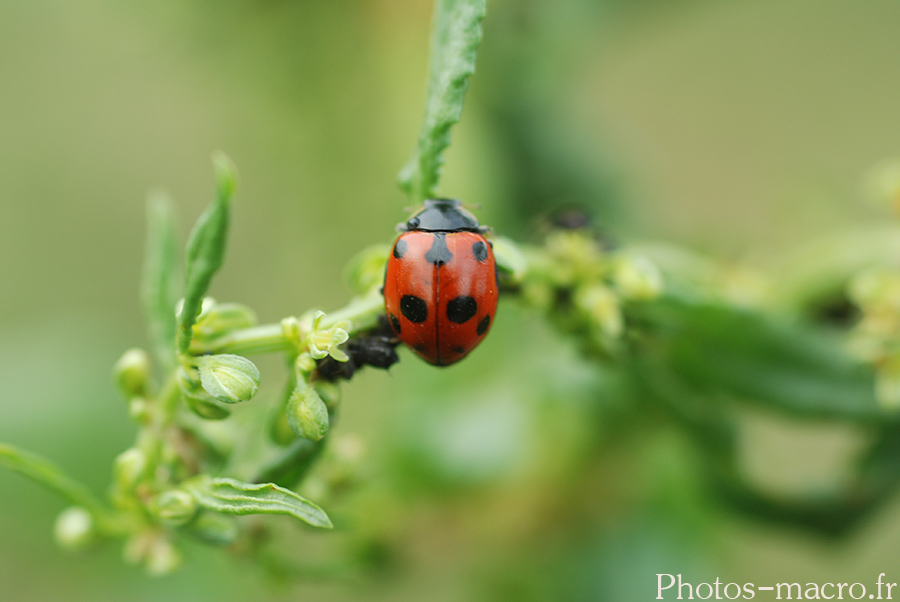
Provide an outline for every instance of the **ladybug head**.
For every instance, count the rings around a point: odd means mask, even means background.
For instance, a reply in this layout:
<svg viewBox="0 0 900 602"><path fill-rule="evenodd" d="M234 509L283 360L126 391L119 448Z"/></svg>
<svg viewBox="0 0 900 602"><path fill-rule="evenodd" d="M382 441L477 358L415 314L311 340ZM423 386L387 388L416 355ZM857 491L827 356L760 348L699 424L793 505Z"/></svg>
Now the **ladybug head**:
<svg viewBox="0 0 900 602"><path fill-rule="evenodd" d="M424 207L418 211L404 224L397 226L400 231L450 232L469 231L483 233L487 231L487 227L480 226L474 215L462 208L460 201L455 199L430 199L424 201Z"/></svg>

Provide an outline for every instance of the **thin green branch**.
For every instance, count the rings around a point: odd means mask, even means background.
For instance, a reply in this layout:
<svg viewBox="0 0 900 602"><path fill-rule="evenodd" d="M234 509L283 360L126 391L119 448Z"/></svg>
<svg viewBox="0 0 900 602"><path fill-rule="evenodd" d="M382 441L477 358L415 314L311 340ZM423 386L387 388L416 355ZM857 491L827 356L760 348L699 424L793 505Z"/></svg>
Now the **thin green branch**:
<svg viewBox="0 0 900 602"><path fill-rule="evenodd" d="M294 349L294 344L284 331L282 323L262 325L234 331L216 339L206 342L195 341L190 351L196 355L211 353L216 354L226 353L244 355L288 351ZM346 332L351 336L376 327L379 318L384 312L383 297L379 294L372 294L352 300L346 307L325 315L319 325L323 330L346 320L350 322L350 327Z"/></svg>
<svg viewBox="0 0 900 602"><path fill-rule="evenodd" d="M7 444L0 444L0 465L8 469L23 475L43 485L56 492L73 504L85 508L93 516L101 530L110 533L118 532L117 521L111 512L86 486L67 475L54 463L36 454L22 450Z"/></svg>

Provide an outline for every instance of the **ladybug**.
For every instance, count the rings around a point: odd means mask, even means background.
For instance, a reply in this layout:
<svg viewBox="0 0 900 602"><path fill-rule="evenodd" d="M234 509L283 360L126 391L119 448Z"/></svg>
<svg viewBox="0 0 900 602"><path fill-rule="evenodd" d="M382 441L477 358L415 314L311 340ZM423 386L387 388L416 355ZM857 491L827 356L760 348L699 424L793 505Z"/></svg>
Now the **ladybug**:
<svg viewBox="0 0 900 602"><path fill-rule="evenodd" d="M387 316L395 335L424 360L436 366L446 366L461 360L481 342L490 330L495 315L499 290L497 269L491 243L483 236L490 229L480 225L474 216L463 208L458 200L434 199L424 201L424 207L398 228L402 233L394 243L388 260L383 291Z"/></svg>

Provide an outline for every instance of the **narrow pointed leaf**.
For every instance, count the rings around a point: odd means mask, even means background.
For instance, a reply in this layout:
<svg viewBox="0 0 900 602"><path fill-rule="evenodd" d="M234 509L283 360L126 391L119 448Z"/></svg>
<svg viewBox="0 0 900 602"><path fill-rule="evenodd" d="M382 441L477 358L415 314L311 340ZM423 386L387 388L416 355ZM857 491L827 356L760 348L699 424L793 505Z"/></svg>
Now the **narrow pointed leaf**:
<svg viewBox="0 0 900 602"><path fill-rule="evenodd" d="M650 320L658 334L657 353L678 377L702 391L727 393L743 400L801 417L827 418L875 424L896 423L900 417L895 413L885 411L876 400L873 370L847 354L835 334L796 319L713 303L695 303L669 297L632 309L644 319Z"/></svg>
<svg viewBox="0 0 900 602"><path fill-rule="evenodd" d="M476 53L482 38L481 22L486 14L486 0L436 0L432 30L430 70L424 120L417 147L411 158L401 171L398 178L399 187L409 194L415 203L434 195L443 162L443 153L450 143L450 128L459 121L469 78L475 71Z"/></svg>
<svg viewBox="0 0 900 602"><path fill-rule="evenodd" d="M324 528L332 528L332 524L326 513L318 506L295 493L271 483L251 484L228 478L197 477L184 485L195 495L201 507L224 514L242 515L257 514L280 514L292 516L313 526Z"/></svg>
<svg viewBox="0 0 900 602"><path fill-rule="evenodd" d="M68 476L57 466L48 460L36 454L22 450L7 444L0 444L0 465L8 469L23 475L53 490L75 505L83 507L97 518L101 518L107 515L107 510L103 505L86 486Z"/></svg>
<svg viewBox="0 0 900 602"><path fill-rule="evenodd" d="M154 355L164 372L168 372L174 365L175 360L174 345L176 325L175 314L175 305L179 296L177 289L179 269L174 212L170 197L161 191L150 195L148 199L147 214L148 222L146 247L141 289L141 299L148 326L148 335Z"/></svg>
<svg viewBox="0 0 900 602"><path fill-rule="evenodd" d="M186 250L185 281L184 301L178 329L178 353L187 353L192 337L192 328L200 311L203 298L207 291L213 276L223 263L230 217L230 206L236 180L234 166L224 154L219 153L214 156L217 182L217 189L214 201L199 218L188 239Z"/></svg>

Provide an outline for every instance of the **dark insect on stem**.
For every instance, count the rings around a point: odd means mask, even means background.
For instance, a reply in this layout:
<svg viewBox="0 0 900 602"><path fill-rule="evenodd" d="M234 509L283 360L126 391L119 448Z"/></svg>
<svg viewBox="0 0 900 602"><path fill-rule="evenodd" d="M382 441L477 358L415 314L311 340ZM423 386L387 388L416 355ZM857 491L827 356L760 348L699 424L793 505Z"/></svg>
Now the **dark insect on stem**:
<svg viewBox="0 0 900 602"><path fill-rule="evenodd" d="M332 382L340 379L349 380L357 370L365 366L371 366L375 368L387 369L399 361L395 348L400 342L393 333L386 317L381 316L377 327L366 335L355 337L348 341L345 346L345 351L349 357L348 362L338 362L329 356L317 362L317 375L321 378Z"/></svg>
<svg viewBox="0 0 900 602"><path fill-rule="evenodd" d="M620 246L619 242L613 238L611 234L602 228L598 227L589 209L579 205L562 205L543 218L543 230L548 231L558 230L567 231L581 231L586 233L597 242L604 251L614 251Z"/></svg>
<svg viewBox="0 0 900 602"><path fill-rule="evenodd" d="M859 310L842 289L819 297L809 302L806 308L808 315L816 322L840 328L849 328L859 321L861 314Z"/></svg>

